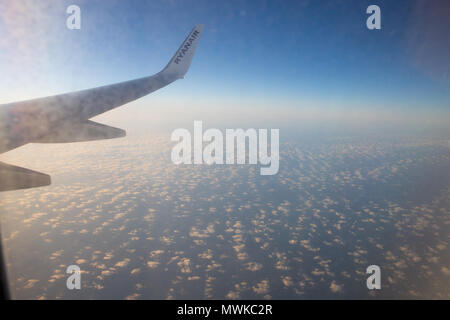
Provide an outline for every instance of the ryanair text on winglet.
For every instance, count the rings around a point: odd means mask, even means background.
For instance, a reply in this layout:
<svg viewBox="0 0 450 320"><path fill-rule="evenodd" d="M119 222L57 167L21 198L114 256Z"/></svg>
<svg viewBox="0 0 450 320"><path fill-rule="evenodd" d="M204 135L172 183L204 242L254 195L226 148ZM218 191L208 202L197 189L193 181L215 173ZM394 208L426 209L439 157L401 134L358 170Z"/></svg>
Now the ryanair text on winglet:
<svg viewBox="0 0 450 320"><path fill-rule="evenodd" d="M225 158L224 157L224 137L220 130L212 128L208 129L203 133L203 125L202 121L194 121L193 158L194 164L229 164L245 164L248 158L248 164L257 164L259 155L260 175L274 175L278 173L279 167L279 129L270 129L270 156L268 150L268 129L248 129L244 131L243 129L226 129ZM171 137L172 141L178 142L173 148L171 154L171 159L174 164L192 164L192 144L191 133L186 129L181 128L173 131ZM203 142L209 143L203 148ZM246 148L247 144L248 140L248 149Z"/></svg>
<svg viewBox="0 0 450 320"><path fill-rule="evenodd" d="M178 51L177 55L174 61L175 64L178 64L186 53L187 53L193 42L194 41L196 40L199 34L199 32L198 30L194 30L190 36L186 41L182 48Z"/></svg>

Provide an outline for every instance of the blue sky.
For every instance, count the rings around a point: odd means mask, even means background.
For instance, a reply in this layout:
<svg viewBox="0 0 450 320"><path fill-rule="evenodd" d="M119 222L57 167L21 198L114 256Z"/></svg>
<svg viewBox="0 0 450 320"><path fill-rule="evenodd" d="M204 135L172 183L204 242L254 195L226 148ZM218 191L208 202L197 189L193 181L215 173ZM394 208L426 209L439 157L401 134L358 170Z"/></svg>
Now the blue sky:
<svg viewBox="0 0 450 320"><path fill-rule="evenodd" d="M425 34L420 32L421 26L414 15L420 3L416 1L238 1L143 1L139 0L123 1L25 1L13 2L0 0L0 32L7 35L0 42L0 67L2 74L0 81L1 102L6 102L88 88L145 76L158 71L165 65L194 24L202 23L206 25L194 62L185 80L154 94L161 99L186 99L240 103L255 102L276 103L293 106L311 103L319 107L376 109L381 108L429 113L446 111L450 109L449 68L448 55L440 61L423 47ZM382 30L370 31L366 28L366 7L371 4L379 4L382 14ZM65 10L69 4L80 5L82 13L82 29L74 31L64 27L67 16ZM450 47L443 32L438 32L434 40L441 43L441 49L446 50Z"/></svg>

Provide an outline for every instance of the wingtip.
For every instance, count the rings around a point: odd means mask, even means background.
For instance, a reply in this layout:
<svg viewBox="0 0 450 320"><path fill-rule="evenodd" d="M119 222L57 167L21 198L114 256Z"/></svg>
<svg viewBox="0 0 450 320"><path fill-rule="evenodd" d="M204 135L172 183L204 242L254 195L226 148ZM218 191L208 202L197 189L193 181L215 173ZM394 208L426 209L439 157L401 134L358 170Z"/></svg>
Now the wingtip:
<svg viewBox="0 0 450 320"><path fill-rule="evenodd" d="M205 24L196 24L185 40L179 48L168 64L162 71L162 72L170 77L174 77L180 79L184 77L188 70L192 61L194 54L202 32Z"/></svg>
<svg viewBox="0 0 450 320"><path fill-rule="evenodd" d="M203 24L198 24L196 25L195 25L194 29L196 29L200 31L202 31L203 30L205 25Z"/></svg>

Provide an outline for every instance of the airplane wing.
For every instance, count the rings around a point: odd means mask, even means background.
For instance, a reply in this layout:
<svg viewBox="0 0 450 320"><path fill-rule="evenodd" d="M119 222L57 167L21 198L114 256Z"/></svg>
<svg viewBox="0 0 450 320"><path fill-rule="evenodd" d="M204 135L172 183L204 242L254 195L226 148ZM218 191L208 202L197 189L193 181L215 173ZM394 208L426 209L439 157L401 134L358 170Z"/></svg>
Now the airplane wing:
<svg viewBox="0 0 450 320"><path fill-rule="evenodd" d="M125 131L90 121L89 119L100 114L140 98L184 77L188 70L192 60L203 29L203 25L196 25L176 52L165 68L155 75L111 85L48 97L0 105L0 154L28 143L57 143L86 141L115 138L125 136ZM0 191L11 190L50 184L48 176L37 172L15 167L0 163ZM12 181L14 179L18 181L16 186ZM43 175L32 179L36 174Z"/></svg>
<svg viewBox="0 0 450 320"><path fill-rule="evenodd" d="M15 166L10 165L0 162L0 191L5 191L37 187L49 185L51 182L50 176L42 173L27 169Z"/></svg>

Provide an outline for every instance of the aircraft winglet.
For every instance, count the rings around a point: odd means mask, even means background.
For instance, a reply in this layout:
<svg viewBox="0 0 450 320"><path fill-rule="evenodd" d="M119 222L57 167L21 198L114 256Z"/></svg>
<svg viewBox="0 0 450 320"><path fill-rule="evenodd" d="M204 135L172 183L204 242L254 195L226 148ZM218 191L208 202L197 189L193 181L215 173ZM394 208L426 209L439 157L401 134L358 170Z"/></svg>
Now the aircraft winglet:
<svg viewBox="0 0 450 320"><path fill-rule="evenodd" d="M165 68L161 72L162 74L179 79L184 77L188 70L190 66L193 57L202 32L205 25L200 24L196 25L172 58Z"/></svg>

